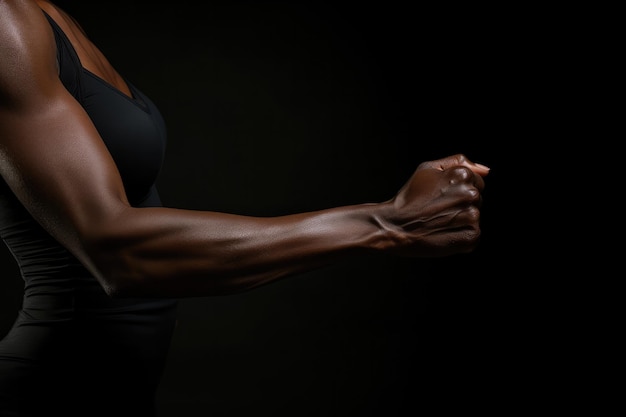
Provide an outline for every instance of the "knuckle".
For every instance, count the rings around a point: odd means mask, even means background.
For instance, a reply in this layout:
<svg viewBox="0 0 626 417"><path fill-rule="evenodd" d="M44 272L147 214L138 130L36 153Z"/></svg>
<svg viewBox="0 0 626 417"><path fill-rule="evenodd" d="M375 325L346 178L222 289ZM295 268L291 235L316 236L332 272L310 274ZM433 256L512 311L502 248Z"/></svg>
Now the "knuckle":
<svg viewBox="0 0 626 417"><path fill-rule="evenodd" d="M457 166L450 170L451 182L466 182L470 180L474 175L472 171L468 168L464 166Z"/></svg>
<svg viewBox="0 0 626 417"><path fill-rule="evenodd" d="M465 238L466 236L466 243L469 245L473 246L480 240L481 232L480 228L477 225L476 227L470 228L467 232Z"/></svg>
<svg viewBox="0 0 626 417"><path fill-rule="evenodd" d="M466 211L466 215L470 223L477 225L480 220L480 211L477 207L473 206L469 206Z"/></svg>
<svg viewBox="0 0 626 417"><path fill-rule="evenodd" d="M472 203L476 203L480 202L481 198L481 194L478 189L471 187L473 188L468 188L467 192L468 200Z"/></svg>
<svg viewBox="0 0 626 417"><path fill-rule="evenodd" d="M457 161L462 164L468 162L468 160L465 154L460 153L455 155Z"/></svg>

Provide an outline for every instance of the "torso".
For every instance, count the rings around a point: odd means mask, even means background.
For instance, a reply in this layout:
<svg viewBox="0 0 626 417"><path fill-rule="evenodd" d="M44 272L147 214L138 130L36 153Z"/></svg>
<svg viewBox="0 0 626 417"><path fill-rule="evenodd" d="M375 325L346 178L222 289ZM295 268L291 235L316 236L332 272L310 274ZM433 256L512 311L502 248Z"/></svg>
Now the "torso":
<svg viewBox="0 0 626 417"><path fill-rule="evenodd" d="M117 415L123 407L143 408L141 415L151 415L152 399L164 365L175 322L176 300L110 299L85 267L41 227L11 192L0 177L0 236L15 257L25 283L23 306L12 329L0 342L0 412L27 407L41 408L53 415L75 416L66 406L73 403L98 410L74 410L81 416ZM166 137L164 123L154 103L138 89L119 75L71 19L48 2L36 1L53 22L48 22L58 46L59 77L66 88L83 107L96 127L118 166L131 204L138 206L160 206L160 200L154 184L162 161Z"/></svg>

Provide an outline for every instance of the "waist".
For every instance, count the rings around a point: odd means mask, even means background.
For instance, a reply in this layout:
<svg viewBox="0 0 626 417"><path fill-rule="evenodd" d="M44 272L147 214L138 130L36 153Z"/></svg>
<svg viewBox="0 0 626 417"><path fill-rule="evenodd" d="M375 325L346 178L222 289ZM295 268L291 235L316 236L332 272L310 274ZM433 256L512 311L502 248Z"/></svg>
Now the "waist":
<svg viewBox="0 0 626 417"><path fill-rule="evenodd" d="M176 305L175 299L121 298L113 298L107 295L97 281L84 281L41 284L37 285L29 285L25 289L22 305L22 319L37 321L42 320L63 321L104 319L109 320L116 318L127 320L131 318L135 320L153 320L155 316L169 315Z"/></svg>

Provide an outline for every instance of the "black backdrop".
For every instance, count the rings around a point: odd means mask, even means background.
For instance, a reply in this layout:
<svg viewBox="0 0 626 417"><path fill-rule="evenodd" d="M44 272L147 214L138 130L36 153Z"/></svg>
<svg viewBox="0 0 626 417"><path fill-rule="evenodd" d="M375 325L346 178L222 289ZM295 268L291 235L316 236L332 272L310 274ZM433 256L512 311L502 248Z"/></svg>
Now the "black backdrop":
<svg viewBox="0 0 626 417"><path fill-rule="evenodd" d="M485 193L482 244L475 253L436 260L369 258L348 261L239 295L181 300L178 328L158 398L162 417L211 416L395 416L432 407L491 410L517 395L513 381L520 368L510 302L514 288L504 270L507 230L502 213L506 208L503 158L524 132L516 120L516 97L525 88L519 76L524 43L517 31L519 23L513 10L489 10L466 6L408 6L400 2L355 5L347 3L244 1L193 2L185 0L168 4L109 1L97 10L87 2L59 2L78 19L116 68L156 102L167 120L169 135L167 156L158 185L165 205L255 215L273 215L390 198L421 161L460 152L492 168ZM5 248L1 248L1 333L6 333L20 305L21 278Z"/></svg>

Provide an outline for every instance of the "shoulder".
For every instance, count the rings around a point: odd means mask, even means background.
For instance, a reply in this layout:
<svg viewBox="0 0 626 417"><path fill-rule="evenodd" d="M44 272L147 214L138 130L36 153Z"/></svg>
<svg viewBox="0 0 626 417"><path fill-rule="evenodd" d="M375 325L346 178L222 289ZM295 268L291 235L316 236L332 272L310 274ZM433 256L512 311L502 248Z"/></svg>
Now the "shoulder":
<svg viewBox="0 0 626 417"><path fill-rule="evenodd" d="M2 58L0 62L0 97L5 101L15 94L28 94L30 89L42 89L49 82L53 81L57 74L56 65L56 45L52 29L43 12L36 1L28 0L0 0L0 54Z"/></svg>
<svg viewBox="0 0 626 417"><path fill-rule="evenodd" d="M0 0L0 46L4 50L12 55L20 55L20 52L36 52L40 50L45 50L47 46L54 42L53 36L50 25L45 17L42 9L36 1L26 0Z"/></svg>

